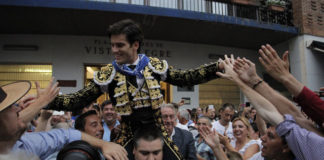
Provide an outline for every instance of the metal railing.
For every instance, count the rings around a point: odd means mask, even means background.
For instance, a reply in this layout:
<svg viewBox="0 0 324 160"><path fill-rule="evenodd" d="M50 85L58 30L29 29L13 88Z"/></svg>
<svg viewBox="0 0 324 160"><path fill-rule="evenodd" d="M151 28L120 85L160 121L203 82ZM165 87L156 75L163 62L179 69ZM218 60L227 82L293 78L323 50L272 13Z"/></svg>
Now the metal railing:
<svg viewBox="0 0 324 160"><path fill-rule="evenodd" d="M141 5L155 7L175 9L212 14L226 16L230 16L251 19L259 21L265 23L272 23L292 26L292 17L291 4L290 0L286 0L286 7L284 11L276 11L270 10L266 4L265 0L259 0L260 5L243 5L231 2L234 0L88 0L91 1L96 1L114 3L119 3L135 5Z"/></svg>

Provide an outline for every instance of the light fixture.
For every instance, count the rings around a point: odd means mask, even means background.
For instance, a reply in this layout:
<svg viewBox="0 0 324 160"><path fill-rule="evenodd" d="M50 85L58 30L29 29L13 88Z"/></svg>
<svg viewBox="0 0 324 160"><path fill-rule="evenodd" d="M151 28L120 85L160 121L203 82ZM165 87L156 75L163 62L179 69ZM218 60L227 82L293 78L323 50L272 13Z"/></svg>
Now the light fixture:
<svg viewBox="0 0 324 160"><path fill-rule="evenodd" d="M324 42L317 41L313 40L309 41L306 41L306 47L313 50L318 52L319 53L324 53Z"/></svg>

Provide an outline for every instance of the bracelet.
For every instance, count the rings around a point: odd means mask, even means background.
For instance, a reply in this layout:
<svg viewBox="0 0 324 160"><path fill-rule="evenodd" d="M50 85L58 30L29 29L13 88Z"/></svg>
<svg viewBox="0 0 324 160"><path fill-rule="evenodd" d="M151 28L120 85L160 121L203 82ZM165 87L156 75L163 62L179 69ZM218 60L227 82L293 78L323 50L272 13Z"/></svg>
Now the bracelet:
<svg viewBox="0 0 324 160"><path fill-rule="evenodd" d="M259 81L255 84L254 84L252 88L254 89L260 84L264 81L262 80Z"/></svg>

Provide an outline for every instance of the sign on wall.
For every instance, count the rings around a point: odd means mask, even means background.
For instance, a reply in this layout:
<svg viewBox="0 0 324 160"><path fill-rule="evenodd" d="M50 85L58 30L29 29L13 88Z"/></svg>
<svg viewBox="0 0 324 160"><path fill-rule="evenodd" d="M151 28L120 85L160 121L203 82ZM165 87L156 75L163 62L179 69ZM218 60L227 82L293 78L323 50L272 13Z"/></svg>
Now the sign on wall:
<svg viewBox="0 0 324 160"><path fill-rule="evenodd" d="M142 48L142 52L144 52L147 56L151 57L155 57L163 59L167 58L171 58L171 51L167 48L165 47L164 43L160 42L146 41L143 44ZM95 39L92 41L90 41L90 43L85 45L84 48L85 53L89 54L90 55L108 55L112 54L111 51L110 41L109 40L101 39Z"/></svg>

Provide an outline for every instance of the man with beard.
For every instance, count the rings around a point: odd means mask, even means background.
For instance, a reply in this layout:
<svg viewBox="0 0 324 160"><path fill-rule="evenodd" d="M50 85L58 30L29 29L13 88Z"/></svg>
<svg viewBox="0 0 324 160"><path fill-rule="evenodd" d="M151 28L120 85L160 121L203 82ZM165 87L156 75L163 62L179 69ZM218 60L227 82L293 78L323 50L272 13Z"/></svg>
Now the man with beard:
<svg viewBox="0 0 324 160"><path fill-rule="evenodd" d="M119 125L120 125L119 121L117 119L117 113L115 111L114 107L112 106L112 102L109 100L105 100L101 105L102 110L103 114L102 116L103 120L103 124L104 132L103 140L107 141L111 141L110 136L111 138L111 133L112 129L113 129Z"/></svg>

